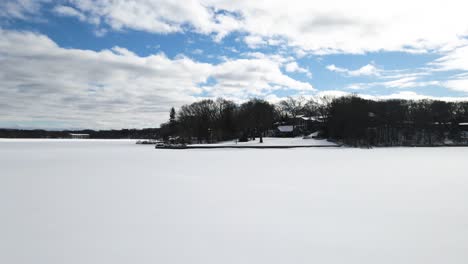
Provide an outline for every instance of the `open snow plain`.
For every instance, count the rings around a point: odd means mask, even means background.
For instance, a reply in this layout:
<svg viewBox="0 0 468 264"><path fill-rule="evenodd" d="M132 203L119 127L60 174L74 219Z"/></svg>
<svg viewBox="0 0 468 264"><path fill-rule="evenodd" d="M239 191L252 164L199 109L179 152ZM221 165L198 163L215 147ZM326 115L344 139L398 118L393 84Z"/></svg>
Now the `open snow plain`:
<svg viewBox="0 0 468 264"><path fill-rule="evenodd" d="M0 145L0 263L56 264L125 263L151 264L271 263L370 264L413 264L468 263L468 148L385 148L368 150L339 148L263 150L259 149L157 150L147 145L135 145L133 141L107 141L1 140Z"/></svg>

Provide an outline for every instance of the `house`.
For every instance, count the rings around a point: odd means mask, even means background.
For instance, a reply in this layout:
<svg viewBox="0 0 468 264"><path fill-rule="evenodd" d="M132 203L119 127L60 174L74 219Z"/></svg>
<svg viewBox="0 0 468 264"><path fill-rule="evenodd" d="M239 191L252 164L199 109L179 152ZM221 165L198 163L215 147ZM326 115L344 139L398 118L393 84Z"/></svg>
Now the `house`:
<svg viewBox="0 0 468 264"><path fill-rule="evenodd" d="M308 134L312 132L320 130L323 128L324 122L322 117L317 117L301 115L297 115L299 116L288 118L287 120L274 124L278 127L278 131L280 134L280 136L284 136L284 134L291 134L295 136L303 134ZM281 131L283 130L293 130L291 131ZM283 127L279 130L280 125Z"/></svg>

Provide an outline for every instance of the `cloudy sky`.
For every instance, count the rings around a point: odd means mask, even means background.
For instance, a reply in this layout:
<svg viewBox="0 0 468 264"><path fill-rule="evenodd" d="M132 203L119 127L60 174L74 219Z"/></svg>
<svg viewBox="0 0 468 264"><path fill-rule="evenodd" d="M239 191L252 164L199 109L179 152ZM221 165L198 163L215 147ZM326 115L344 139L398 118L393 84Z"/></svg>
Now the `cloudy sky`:
<svg viewBox="0 0 468 264"><path fill-rule="evenodd" d="M61 129L66 128L132 128L155 127L168 119L168 109L203 98L225 97L239 102L254 97L275 101L288 96L313 96L355 93L371 98L438 98L448 100L458 100L468 96L468 5L459 0L421 1L329 0L325 1L277 0L262 1L236 0L1 0L0 8L0 127Z"/></svg>

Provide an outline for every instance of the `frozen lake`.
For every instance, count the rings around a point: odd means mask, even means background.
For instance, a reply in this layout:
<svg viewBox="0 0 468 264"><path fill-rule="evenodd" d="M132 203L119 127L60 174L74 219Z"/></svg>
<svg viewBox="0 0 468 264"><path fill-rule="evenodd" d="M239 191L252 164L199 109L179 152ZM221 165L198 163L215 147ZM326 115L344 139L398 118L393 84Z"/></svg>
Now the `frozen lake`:
<svg viewBox="0 0 468 264"><path fill-rule="evenodd" d="M0 263L57 264L123 263L152 264L271 263L368 264L413 264L468 263L468 148L394 148L365 150L361 149L295 149L263 150L259 149L155 150L153 146L135 145L134 141L0 140Z"/></svg>

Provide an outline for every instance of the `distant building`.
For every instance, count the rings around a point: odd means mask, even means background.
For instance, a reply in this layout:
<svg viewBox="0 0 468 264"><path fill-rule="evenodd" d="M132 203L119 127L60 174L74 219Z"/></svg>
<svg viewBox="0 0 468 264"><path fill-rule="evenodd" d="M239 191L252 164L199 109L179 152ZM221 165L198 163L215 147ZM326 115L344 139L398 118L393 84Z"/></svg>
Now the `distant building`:
<svg viewBox="0 0 468 264"><path fill-rule="evenodd" d="M324 117L319 117L309 116L299 115L294 119L291 118L289 122L293 123L295 127L296 129L296 127L302 130L303 131L315 131L321 127L324 121Z"/></svg>
<svg viewBox="0 0 468 264"><path fill-rule="evenodd" d="M86 139L90 138L90 135L88 134L81 134L71 133L69 134L72 139Z"/></svg>
<svg viewBox="0 0 468 264"><path fill-rule="evenodd" d="M324 119L321 117L306 116L302 115L299 115L293 118L292 117L288 118L282 122L275 123L276 128L275 135L282 137L288 137L301 135L308 134L315 132L322 129L324 124Z"/></svg>

